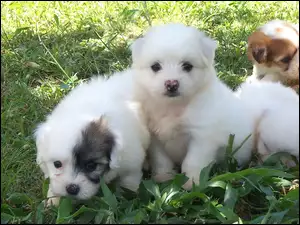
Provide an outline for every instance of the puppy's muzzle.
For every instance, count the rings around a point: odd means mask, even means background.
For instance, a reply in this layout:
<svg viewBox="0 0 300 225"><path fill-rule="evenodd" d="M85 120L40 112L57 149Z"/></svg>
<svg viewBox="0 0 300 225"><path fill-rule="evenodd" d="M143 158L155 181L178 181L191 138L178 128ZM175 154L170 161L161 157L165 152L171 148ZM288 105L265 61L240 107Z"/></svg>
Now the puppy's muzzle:
<svg viewBox="0 0 300 225"><path fill-rule="evenodd" d="M178 95L179 84L178 80L169 80L165 81L165 87L167 91L166 95L170 97L173 97Z"/></svg>
<svg viewBox="0 0 300 225"><path fill-rule="evenodd" d="M71 195L77 195L79 193L80 189L80 187L78 185L74 184L69 184L71 185L67 185L66 188L67 193Z"/></svg>

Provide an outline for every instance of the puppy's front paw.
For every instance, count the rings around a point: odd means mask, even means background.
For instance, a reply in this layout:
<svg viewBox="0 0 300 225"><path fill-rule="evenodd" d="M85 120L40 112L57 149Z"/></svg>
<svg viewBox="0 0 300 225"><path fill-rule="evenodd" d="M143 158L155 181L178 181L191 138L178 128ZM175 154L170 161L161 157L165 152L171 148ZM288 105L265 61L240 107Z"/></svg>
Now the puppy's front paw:
<svg viewBox="0 0 300 225"><path fill-rule="evenodd" d="M252 75L248 77L247 77L245 81L245 83L253 83L258 81L257 77L253 75Z"/></svg>
<svg viewBox="0 0 300 225"><path fill-rule="evenodd" d="M173 179L175 175L176 174L170 173L159 173L161 174L157 174L153 176L153 180L158 183L162 183Z"/></svg>
<svg viewBox="0 0 300 225"><path fill-rule="evenodd" d="M45 201L45 207L48 208L52 206L56 206L56 207L58 206L60 201L60 197L51 197L46 200Z"/></svg>
<svg viewBox="0 0 300 225"><path fill-rule="evenodd" d="M141 170L136 170L138 171L133 171L125 176L125 175L122 176L120 180L120 184L121 186L130 190L134 192L136 192L138 190L140 183L142 179L143 174Z"/></svg>
<svg viewBox="0 0 300 225"><path fill-rule="evenodd" d="M190 191L192 189L193 185L194 182L196 184L194 185L199 185L199 181L197 180L196 180L189 178L189 180L182 186L185 190Z"/></svg>

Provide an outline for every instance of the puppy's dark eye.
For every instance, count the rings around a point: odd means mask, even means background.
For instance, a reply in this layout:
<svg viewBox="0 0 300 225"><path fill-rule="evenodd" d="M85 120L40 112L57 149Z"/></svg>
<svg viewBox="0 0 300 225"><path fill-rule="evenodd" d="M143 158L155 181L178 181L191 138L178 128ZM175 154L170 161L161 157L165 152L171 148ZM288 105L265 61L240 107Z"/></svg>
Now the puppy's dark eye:
<svg viewBox="0 0 300 225"><path fill-rule="evenodd" d="M62 167L62 163L59 161L55 161L54 164L55 168L59 168Z"/></svg>
<svg viewBox="0 0 300 225"><path fill-rule="evenodd" d="M281 63L289 63L291 61L291 57L289 56L285 57L279 61L283 62Z"/></svg>
<svg viewBox="0 0 300 225"><path fill-rule="evenodd" d="M184 62L182 65L183 70L187 72L189 72L193 69L193 65L188 62Z"/></svg>
<svg viewBox="0 0 300 225"><path fill-rule="evenodd" d="M155 72L157 72L161 70L162 69L161 65L157 62L155 63L151 66L151 69Z"/></svg>
<svg viewBox="0 0 300 225"><path fill-rule="evenodd" d="M85 165L85 169L89 172L92 172L96 169L97 165L95 162L89 162Z"/></svg>

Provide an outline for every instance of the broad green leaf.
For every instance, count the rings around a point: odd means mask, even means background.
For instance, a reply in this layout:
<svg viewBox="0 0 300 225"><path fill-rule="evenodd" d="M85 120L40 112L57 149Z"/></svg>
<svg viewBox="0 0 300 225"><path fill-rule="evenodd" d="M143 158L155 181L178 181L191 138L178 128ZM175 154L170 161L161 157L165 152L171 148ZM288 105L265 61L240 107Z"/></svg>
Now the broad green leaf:
<svg viewBox="0 0 300 225"><path fill-rule="evenodd" d="M258 184L261 191L265 193L267 197L268 196L273 196L274 195L272 189L270 187L264 186L260 184Z"/></svg>
<svg viewBox="0 0 300 225"><path fill-rule="evenodd" d="M36 216L35 222L38 224L43 224L44 216L44 202L41 202L37 207L35 216Z"/></svg>
<svg viewBox="0 0 300 225"><path fill-rule="evenodd" d="M12 207L10 205L6 204L1 204L1 212L8 213L9 214L13 214L13 212L11 210Z"/></svg>
<svg viewBox="0 0 300 225"><path fill-rule="evenodd" d="M84 206L81 206L79 210L76 211L76 212L69 216L64 217L65 220L69 220L78 216L86 212L97 212L97 210L95 209L89 208L83 205Z"/></svg>
<svg viewBox="0 0 300 225"><path fill-rule="evenodd" d="M113 213L111 211L110 215L109 213L106 219L105 223L110 224L115 224L116 223L115 218Z"/></svg>
<svg viewBox="0 0 300 225"><path fill-rule="evenodd" d="M161 196L158 185L156 184L151 180L144 180L142 181L147 191L152 194L155 198L156 199L160 199L161 197Z"/></svg>
<svg viewBox="0 0 300 225"><path fill-rule="evenodd" d="M56 222L58 224L65 222L66 218L68 218L70 216L72 209L72 199L68 197L62 197L60 200L60 204L59 204L57 217Z"/></svg>
<svg viewBox="0 0 300 225"><path fill-rule="evenodd" d="M267 213L263 218L261 222L261 224L265 224L268 223L269 218L270 218L272 213L271 213L277 201L275 197L273 196L267 196L265 197L269 200L270 204L269 209Z"/></svg>
<svg viewBox="0 0 300 225"><path fill-rule="evenodd" d="M287 186L291 186L292 182L291 184L291 181L278 177L265 177L263 178L264 184L273 185L275 184L277 187Z"/></svg>
<svg viewBox="0 0 300 225"><path fill-rule="evenodd" d="M254 219L248 222L248 224L261 224L262 220L263 220L264 216L259 216Z"/></svg>
<svg viewBox="0 0 300 225"><path fill-rule="evenodd" d="M29 213L25 211L24 210L22 207L11 207L10 205L4 204L2 205L1 206L1 212L4 213L11 215L14 217L20 217L18 218L26 216Z"/></svg>
<svg viewBox="0 0 300 225"><path fill-rule="evenodd" d="M249 224L265 224L267 221L270 224L282 224L281 221L286 213L289 211L287 210L285 210L281 212L271 213L268 214L268 218L266 219L269 221L263 220L267 217L264 215L259 216L252 220L247 222ZM296 219L292 219L291 222L294 222L295 220ZM286 222L286 224L290 224L288 223ZM297 219L299 219L298 217Z"/></svg>
<svg viewBox="0 0 300 225"><path fill-rule="evenodd" d="M233 210L234 210L235 205L237 201L238 195L238 191L232 187L233 186L229 183L227 183L226 188L224 199L224 205L229 208Z"/></svg>
<svg viewBox="0 0 300 225"><path fill-rule="evenodd" d="M237 188L238 194L241 198L242 197L250 193L254 188L260 191L259 187L257 187L257 184L264 178L256 174L252 174L248 176L247 177L247 178L242 177L246 180L239 180L241 186Z"/></svg>
<svg viewBox="0 0 300 225"><path fill-rule="evenodd" d="M139 186L138 192L138 196L140 200L141 203L144 204L148 204L148 203L151 199L151 195L149 195L148 191L145 186L143 182L141 182Z"/></svg>
<svg viewBox="0 0 300 225"><path fill-rule="evenodd" d="M227 188L226 187L226 183L222 181L209 181L208 184L209 187L219 187L223 189Z"/></svg>
<svg viewBox="0 0 300 225"><path fill-rule="evenodd" d="M142 210L138 210L138 211L135 216L134 219L134 223L136 224L140 224L143 220L147 219L147 214Z"/></svg>
<svg viewBox="0 0 300 225"><path fill-rule="evenodd" d="M174 179L173 179L172 183L174 187L178 187L180 190L183 184L184 185L188 179L188 177L184 174L176 174Z"/></svg>
<svg viewBox="0 0 300 225"><path fill-rule="evenodd" d="M33 212L30 212L30 213L23 217L19 219L20 222L27 221L31 218Z"/></svg>
<svg viewBox="0 0 300 225"><path fill-rule="evenodd" d="M284 196L285 201L286 200L289 200L294 201L299 200L299 188L292 190L288 192L286 196Z"/></svg>
<svg viewBox="0 0 300 225"><path fill-rule="evenodd" d="M233 208L229 208L225 206L220 206L222 207L217 207L217 208L220 212L222 214L226 217L226 219L230 221L230 223L237 222L239 219L239 217L234 213ZM227 222L228 224L228 221Z"/></svg>
<svg viewBox="0 0 300 225"><path fill-rule="evenodd" d="M143 221L145 217L147 217L146 213L144 212L140 209L136 210L135 210L129 213L124 216L123 217L120 222L122 223L139 224Z"/></svg>
<svg viewBox="0 0 300 225"><path fill-rule="evenodd" d="M181 198L178 198L182 201L184 201L191 200L195 198L199 198L203 200L204 201L210 200L209 199L209 198L206 194L199 192L188 192L186 193L179 197Z"/></svg>
<svg viewBox="0 0 300 225"><path fill-rule="evenodd" d="M76 219L76 222L80 224L89 224L95 217L97 213L96 209L95 211L86 211L80 215L78 219Z"/></svg>
<svg viewBox="0 0 300 225"><path fill-rule="evenodd" d="M15 217L19 217L20 218L28 215L28 211L27 213L23 208L24 207L16 208L13 207L9 210L11 210L13 216L14 215Z"/></svg>
<svg viewBox="0 0 300 225"><path fill-rule="evenodd" d="M288 209L280 212L271 213L271 215L268 221L269 224L281 224L282 220L285 215L289 210Z"/></svg>
<svg viewBox="0 0 300 225"><path fill-rule="evenodd" d="M7 200L8 201L12 204L31 204L32 202L32 201L29 196L23 193L13 193L15 194L11 194Z"/></svg>
<svg viewBox="0 0 300 225"><path fill-rule="evenodd" d="M200 173L199 180L199 186L198 190L201 191L203 191L206 187L207 189L208 184L209 176L210 178L210 173L212 168L215 163L215 161L212 162L207 166L202 169Z"/></svg>
<svg viewBox="0 0 300 225"><path fill-rule="evenodd" d="M1 224L6 224L12 220L13 220L14 217L11 215L6 213L2 213L1 211Z"/></svg>
<svg viewBox="0 0 300 225"><path fill-rule="evenodd" d="M214 216L220 221L222 222L220 223L226 223L226 219L224 215L220 213L220 211L210 202L209 201L207 205L208 211L209 213Z"/></svg>
<svg viewBox="0 0 300 225"><path fill-rule="evenodd" d="M102 211L100 210L95 217L95 224L101 224L104 218L107 214L106 215L105 211Z"/></svg>
<svg viewBox="0 0 300 225"><path fill-rule="evenodd" d="M167 194L165 199L164 202L167 203L173 199L174 197L179 195L179 191L173 191L169 192L168 194L166 193L164 194Z"/></svg>
<svg viewBox="0 0 300 225"><path fill-rule="evenodd" d="M247 169L233 173L227 172L229 173L222 174L212 178L211 181L227 181L235 179L244 177L252 174L256 174L262 176L262 177L271 176L276 176L286 178L294 178L294 176L288 173L278 170L267 168L250 168L248 169Z"/></svg>
<svg viewBox="0 0 300 225"><path fill-rule="evenodd" d="M110 190L106 184L105 185L104 179L101 179L100 184L103 194L104 195L103 200L110 206L111 210L115 212L117 210L117 206L118 202L115 196Z"/></svg>
<svg viewBox="0 0 300 225"><path fill-rule="evenodd" d="M283 220L281 224L299 224L299 218L293 218L291 219Z"/></svg>

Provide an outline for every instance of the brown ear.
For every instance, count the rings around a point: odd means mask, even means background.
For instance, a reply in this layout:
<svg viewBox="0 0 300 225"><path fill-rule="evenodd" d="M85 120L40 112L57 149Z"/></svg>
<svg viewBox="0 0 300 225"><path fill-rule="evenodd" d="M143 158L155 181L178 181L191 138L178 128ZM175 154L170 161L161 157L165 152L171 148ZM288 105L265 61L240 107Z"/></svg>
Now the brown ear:
<svg viewBox="0 0 300 225"><path fill-rule="evenodd" d="M263 33L259 31L256 31L249 36L248 40L248 44L249 48L248 50L251 55L258 63L262 63L266 61L267 59L268 50L268 46L271 40L270 38Z"/></svg>
<svg viewBox="0 0 300 225"><path fill-rule="evenodd" d="M262 63L266 61L267 57L267 47L265 46L256 46L252 47L252 53L253 57L258 63Z"/></svg>

